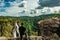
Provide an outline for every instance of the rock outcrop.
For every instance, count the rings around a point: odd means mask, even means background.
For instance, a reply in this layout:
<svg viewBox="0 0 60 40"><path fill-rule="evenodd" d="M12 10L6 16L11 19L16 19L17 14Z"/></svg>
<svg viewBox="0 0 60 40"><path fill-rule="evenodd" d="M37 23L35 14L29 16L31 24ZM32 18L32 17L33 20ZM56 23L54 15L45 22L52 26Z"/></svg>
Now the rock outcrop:
<svg viewBox="0 0 60 40"><path fill-rule="evenodd" d="M45 40L48 39L53 40L51 39L55 40L55 37L56 39L59 35L60 38L60 32L59 34L60 30L60 17L56 17L52 18L41 20L38 22L39 26L39 28L41 32L40 35L41 33L41 37L42 35Z"/></svg>

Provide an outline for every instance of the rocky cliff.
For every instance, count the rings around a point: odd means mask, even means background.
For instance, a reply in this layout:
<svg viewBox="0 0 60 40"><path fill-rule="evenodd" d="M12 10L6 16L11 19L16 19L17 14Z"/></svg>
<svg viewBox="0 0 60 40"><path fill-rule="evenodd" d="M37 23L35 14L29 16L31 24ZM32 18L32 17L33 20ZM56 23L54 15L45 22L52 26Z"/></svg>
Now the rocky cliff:
<svg viewBox="0 0 60 40"><path fill-rule="evenodd" d="M54 38L59 37L60 37L60 33L59 35L60 29L60 17L54 17L52 18L41 20L38 22L40 31L40 33L45 39L46 40L46 38L48 39L52 39L53 38L53 40L54 40ZM47 37L48 37L49 38L47 38Z"/></svg>

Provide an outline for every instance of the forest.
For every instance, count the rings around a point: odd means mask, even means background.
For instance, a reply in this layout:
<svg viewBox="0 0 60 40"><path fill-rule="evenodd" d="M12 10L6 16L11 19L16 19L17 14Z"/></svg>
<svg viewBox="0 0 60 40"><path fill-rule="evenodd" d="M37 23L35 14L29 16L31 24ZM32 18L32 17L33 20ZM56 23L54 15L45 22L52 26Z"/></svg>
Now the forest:
<svg viewBox="0 0 60 40"><path fill-rule="evenodd" d="M58 16L60 16L60 14L46 14L48 15L43 15L32 17L25 16L21 17L16 17L4 16L0 16L0 36L11 37L13 37L13 29L15 26L15 22L19 22L20 25L23 21L25 28L26 26L26 33L29 35L33 35L38 36L39 32L38 34L38 30L39 24L38 26L38 21L50 18Z"/></svg>

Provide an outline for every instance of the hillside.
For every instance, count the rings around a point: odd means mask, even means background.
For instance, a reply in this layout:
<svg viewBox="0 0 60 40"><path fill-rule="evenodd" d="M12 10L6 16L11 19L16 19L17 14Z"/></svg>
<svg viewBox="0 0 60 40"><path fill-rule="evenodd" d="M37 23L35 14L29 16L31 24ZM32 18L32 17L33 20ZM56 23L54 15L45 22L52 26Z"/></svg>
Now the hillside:
<svg viewBox="0 0 60 40"><path fill-rule="evenodd" d="M13 32L12 34L13 30L14 26L15 28L15 22L18 21L20 25L21 22L23 22L25 27L26 27L26 33L29 35L36 35L37 37L38 33L38 26L37 22L41 20L50 18L55 17L60 15L60 14L50 14L48 15L43 15L32 17L25 16L21 17L14 17L4 16L0 16L0 28L1 32L0 30L0 36L4 36L9 37L13 36Z"/></svg>

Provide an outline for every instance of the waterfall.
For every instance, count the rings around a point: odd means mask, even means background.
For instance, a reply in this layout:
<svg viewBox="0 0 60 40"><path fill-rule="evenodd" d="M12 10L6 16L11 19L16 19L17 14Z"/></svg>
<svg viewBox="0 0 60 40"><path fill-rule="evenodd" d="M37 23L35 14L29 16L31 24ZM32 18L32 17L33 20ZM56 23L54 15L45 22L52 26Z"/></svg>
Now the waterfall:
<svg viewBox="0 0 60 40"><path fill-rule="evenodd" d="M15 24L17 28L17 32L19 33L19 27L17 23Z"/></svg>
<svg viewBox="0 0 60 40"><path fill-rule="evenodd" d="M16 31L13 32L14 38L16 38Z"/></svg>
<svg viewBox="0 0 60 40"><path fill-rule="evenodd" d="M17 36L17 32L19 36L19 27L16 21L15 26L15 27L13 31L14 38L18 37Z"/></svg>

